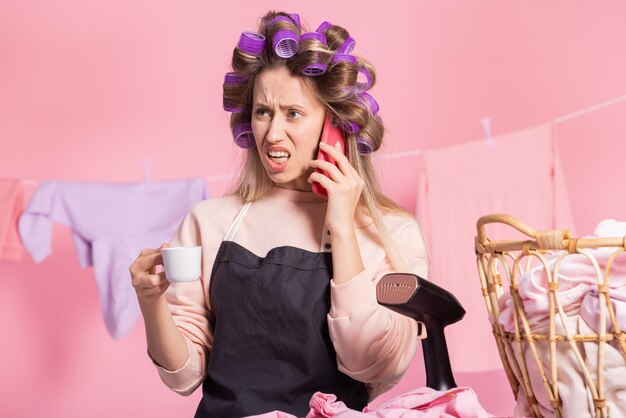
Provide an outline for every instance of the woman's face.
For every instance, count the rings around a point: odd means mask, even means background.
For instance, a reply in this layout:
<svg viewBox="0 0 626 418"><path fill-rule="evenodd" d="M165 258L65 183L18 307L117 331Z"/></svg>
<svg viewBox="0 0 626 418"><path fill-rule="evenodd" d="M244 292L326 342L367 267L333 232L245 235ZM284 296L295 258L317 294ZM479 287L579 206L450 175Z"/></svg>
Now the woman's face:
<svg viewBox="0 0 626 418"><path fill-rule="evenodd" d="M265 70L256 77L253 89L252 128L260 158L272 182L280 187L296 190L311 191L311 184L307 182L308 175L312 172L308 163L315 158L325 117L325 110L323 105L306 86L300 77L292 76L285 66L270 70Z"/></svg>

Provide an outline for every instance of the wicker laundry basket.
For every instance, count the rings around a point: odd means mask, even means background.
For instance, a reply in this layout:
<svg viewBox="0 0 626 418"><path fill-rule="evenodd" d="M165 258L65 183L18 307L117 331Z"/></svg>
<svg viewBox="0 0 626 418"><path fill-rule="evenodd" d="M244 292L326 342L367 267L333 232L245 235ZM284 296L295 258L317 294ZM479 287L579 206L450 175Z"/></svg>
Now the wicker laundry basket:
<svg viewBox="0 0 626 418"><path fill-rule="evenodd" d="M563 404L570 401L562 397L563 385L559 380L565 374L559 369L563 351L567 352L580 379L580 387L576 390L586 392L590 412L574 415L585 416L595 410L595 417L618 417L607 406L604 377L607 372L605 365L605 350L621 354L620 361L626 358L626 335L620 329L610 297L611 269L616 258L626 250L626 236L615 238L571 238L568 230L536 231L509 215L495 214L481 217L477 223L477 232L475 248L482 291L500 356L513 392L516 396L524 396L534 417L542 417L542 409L537 400L538 395L546 401L556 417L563 417ZM563 259L575 253L587 256L597 275L600 320L597 332L573 333L565 326L567 318L559 293L558 269ZM518 290L520 276L530 268L543 268L548 281L546 296L549 304L549 320L540 333L531 325ZM529 237L524 240L491 240L486 233L488 224L504 224L516 229ZM508 290L512 304L514 332L506 332L500 321L500 308L497 300ZM610 255L603 272L593 258L592 248L609 247ZM583 347L594 346L593 353L598 353L593 359L585 358ZM607 333L606 323L609 319L613 329ZM596 364L595 368L589 368L590 360ZM545 261L552 257L552 267Z"/></svg>

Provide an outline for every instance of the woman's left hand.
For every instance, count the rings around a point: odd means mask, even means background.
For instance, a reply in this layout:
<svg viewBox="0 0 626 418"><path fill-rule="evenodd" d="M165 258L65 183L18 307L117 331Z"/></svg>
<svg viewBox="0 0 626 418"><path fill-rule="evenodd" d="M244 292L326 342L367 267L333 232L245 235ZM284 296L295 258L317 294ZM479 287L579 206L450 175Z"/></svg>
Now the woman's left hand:
<svg viewBox="0 0 626 418"><path fill-rule="evenodd" d="M327 172L328 176L315 171L308 178L309 183L316 181L327 190L328 197L328 203L326 217L326 225L331 231L347 227L353 227L355 212L365 183L351 164L340 148L340 143L337 143L337 147L333 147L323 142L320 142L320 148L335 160L337 166L329 162L317 159L310 162L310 166L314 169L318 168Z"/></svg>

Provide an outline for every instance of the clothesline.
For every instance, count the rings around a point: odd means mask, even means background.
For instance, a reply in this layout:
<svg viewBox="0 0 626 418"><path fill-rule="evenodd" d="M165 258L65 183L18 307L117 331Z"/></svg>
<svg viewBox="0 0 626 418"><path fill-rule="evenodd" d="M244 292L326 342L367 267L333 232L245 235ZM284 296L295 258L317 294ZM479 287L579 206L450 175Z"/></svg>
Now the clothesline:
<svg viewBox="0 0 626 418"><path fill-rule="evenodd" d="M213 181L224 180L228 180L232 179L235 175L236 174L224 174L220 175L210 176L204 177L206 181L210 182ZM40 185L40 181L37 180L23 179L22 182L23 185L34 186Z"/></svg>
<svg viewBox="0 0 626 418"><path fill-rule="evenodd" d="M594 105L577 111L572 112L562 116L552 119L552 123L556 125L596 111L614 105L624 102L626 102L626 94ZM421 155L424 152L420 149L412 150L394 153L378 155L378 158L383 159L398 158ZM481 121L484 125L490 123L486 118ZM487 131L489 126L484 126Z"/></svg>
<svg viewBox="0 0 626 418"><path fill-rule="evenodd" d="M231 179L236 175L232 174L222 174L224 175L219 175L203 177L209 182L212 181L225 180L229 180ZM40 181L36 180L25 179L21 181L23 185L36 186L40 184Z"/></svg>
<svg viewBox="0 0 626 418"><path fill-rule="evenodd" d="M618 97L605 101L583 109L552 119L552 124L559 124L576 118L626 101L626 94ZM377 159L386 159L401 158L421 155L424 152L420 149L391 153L377 155ZM204 177L207 182L226 180L231 180L236 174L221 174L219 175ZM40 182L36 180L25 179L21 181L23 185L33 186L37 186ZM483 125L488 121L483 120Z"/></svg>

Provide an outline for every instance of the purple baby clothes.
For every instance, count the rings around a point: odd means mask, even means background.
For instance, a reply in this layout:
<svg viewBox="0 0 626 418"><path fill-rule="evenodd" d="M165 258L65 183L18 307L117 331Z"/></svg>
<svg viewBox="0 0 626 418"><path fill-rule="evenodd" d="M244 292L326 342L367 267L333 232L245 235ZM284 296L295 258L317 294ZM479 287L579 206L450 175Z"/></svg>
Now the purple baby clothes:
<svg viewBox="0 0 626 418"><path fill-rule="evenodd" d="M52 223L57 222L70 227L81 268L93 265L99 293L101 308L108 331L115 338L122 338L132 329L139 315L139 308L136 296L129 277L129 267L139 255L143 248L158 248L161 243L168 242L178 226L194 204L208 197L205 178L145 183L97 183L46 181L41 183L18 222L19 232L24 246L30 253L37 264L51 254Z"/></svg>

